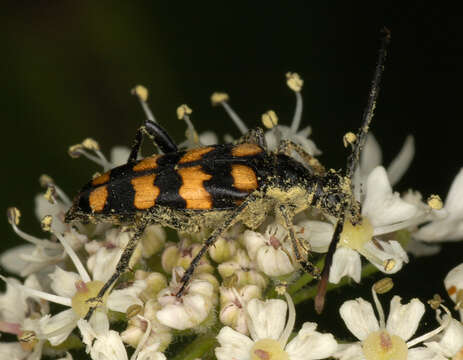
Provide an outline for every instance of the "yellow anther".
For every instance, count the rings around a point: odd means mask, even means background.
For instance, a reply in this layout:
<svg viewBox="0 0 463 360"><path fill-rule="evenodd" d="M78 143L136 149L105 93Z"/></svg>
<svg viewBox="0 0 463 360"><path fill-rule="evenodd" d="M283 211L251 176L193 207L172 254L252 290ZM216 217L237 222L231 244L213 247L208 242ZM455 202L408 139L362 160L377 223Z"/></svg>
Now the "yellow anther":
<svg viewBox="0 0 463 360"><path fill-rule="evenodd" d="M137 96L141 100L144 102L146 102L147 101L149 92L148 92L147 88L142 85L136 85L131 91L132 94Z"/></svg>
<svg viewBox="0 0 463 360"><path fill-rule="evenodd" d="M83 145L81 144L76 144L74 145L73 145L68 148L68 152L69 156L73 158L77 158L81 156L82 154Z"/></svg>
<svg viewBox="0 0 463 360"><path fill-rule="evenodd" d="M185 104L181 104L176 110L178 119L181 120L186 116L184 115L188 115L192 113L192 109Z"/></svg>
<svg viewBox="0 0 463 360"><path fill-rule="evenodd" d="M378 294L384 294L388 292L392 289L394 284L393 283L392 279L388 277L386 277L376 282L373 286L373 290Z"/></svg>
<svg viewBox="0 0 463 360"><path fill-rule="evenodd" d="M349 145L353 145L357 139L357 136L352 132L347 132L343 137L343 143L345 147L348 147Z"/></svg>
<svg viewBox="0 0 463 360"><path fill-rule="evenodd" d="M83 140L82 145L84 148L90 150L94 151L98 151L100 149L99 146L98 142L91 138L87 138Z"/></svg>
<svg viewBox="0 0 463 360"><path fill-rule="evenodd" d="M442 209L443 205L443 203L439 195L432 194L434 195L430 195L427 200L427 204L434 210L438 210Z"/></svg>
<svg viewBox="0 0 463 360"><path fill-rule="evenodd" d="M383 262L384 270L387 271L392 271L393 269L396 265L396 261L393 259L388 259Z"/></svg>
<svg viewBox="0 0 463 360"><path fill-rule="evenodd" d="M19 210L15 207L9 207L7 210L7 214L8 222L12 225L18 225L20 221L21 214Z"/></svg>
<svg viewBox="0 0 463 360"><path fill-rule="evenodd" d="M286 72L287 85L290 89L296 92L300 92L302 88L303 84L303 81L297 73L293 73L289 72L287 74Z"/></svg>
<svg viewBox="0 0 463 360"><path fill-rule="evenodd" d="M443 300L439 294L435 294L432 299L428 300L427 302L431 307L434 310L438 309L441 305L443 302Z"/></svg>
<svg viewBox="0 0 463 360"><path fill-rule="evenodd" d="M41 223L42 230L47 231L51 231L52 220L52 216L51 215L47 215L42 218Z"/></svg>
<svg viewBox="0 0 463 360"><path fill-rule="evenodd" d="M213 106L215 106L221 104L221 103L229 100L229 98L228 94L221 92L214 92L211 96L211 102Z"/></svg>
<svg viewBox="0 0 463 360"><path fill-rule="evenodd" d="M54 199L56 191L55 186L54 186L51 184L49 184L46 191L44 195L45 199L50 203L53 204L55 203L55 199Z"/></svg>
<svg viewBox="0 0 463 360"><path fill-rule="evenodd" d="M39 182L40 186L44 187L48 187L48 185L53 184L54 184L54 180L49 176L45 174L42 174L39 178Z"/></svg>
<svg viewBox="0 0 463 360"><path fill-rule="evenodd" d="M275 286L275 290L278 295L283 296L287 291L287 286L288 286L287 282L281 282Z"/></svg>
<svg viewBox="0 0 463 360"><path fill-rule="evenodd" d="M273 128L274 127L278 124L278 118L276 114L273 110L269 110L262 115L262 122L265 127L269 129Z"/></svg>

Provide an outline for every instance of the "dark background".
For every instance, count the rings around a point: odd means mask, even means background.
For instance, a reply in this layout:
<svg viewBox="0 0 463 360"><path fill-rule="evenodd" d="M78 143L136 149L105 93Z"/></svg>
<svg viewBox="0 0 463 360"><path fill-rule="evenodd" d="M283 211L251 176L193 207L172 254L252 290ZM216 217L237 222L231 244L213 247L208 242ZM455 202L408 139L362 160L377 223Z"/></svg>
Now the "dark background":
<svg viewBox="0 0 463 360"><path fill-rule="evenodd" d="M142 83L150 89L150 103L157 118L178 141L183 139L184 124L175 118L176 106L186 102L194 111L192 118L198 130L211 129L220 133L229 132L238 137L238 131L220 108L211 108L209 98L213 91L220 90L230 93L231 103L250 127L258 125L263 112L274 108L282 121L288 123L292 116L295 102L293 93L286 87L284 75L288 71L297 71L304 79L304 125L311 124L314 139L324 153L321 159L325 165L337 168L344 166L346 154L341 142L342 134L359 126L376 58L380 28L385 25L392 31L392 42L373 129L384 150L386 165L394 157L408 133L416 135L416 157L408 173L396 189L401 191L412 187L427 195L437 193L444 197L453 178L463 164L461 153L462 16L454 9L435 4L432 8L418 2L397 6L376 2L334 2L331 7L315 2L292 1L273 5L269 2L221 2L87 1L32 2L12 1L2 5L0 40L1 48L1 85L2 157L0 210L15 204L23 213L21 228L42 236L33 211L33 198L40 191L38 176L47 172L71 196L98 168L84 159L69 159L66 148L89 136L97 139L106 155L112 146L131 143L135 131L144 118L136 99L128 93L135 84ZM443 291L439 281L450 268L462 261L461 246L453 245L438 258L419 260L417 265L406 266L398 278L409 284L402 290L413 296ZM7 248L19 238L10 230L5 217L0 221L1 249ZM430 283L433 276L435 286L414 286L410 284Z"/></svg>

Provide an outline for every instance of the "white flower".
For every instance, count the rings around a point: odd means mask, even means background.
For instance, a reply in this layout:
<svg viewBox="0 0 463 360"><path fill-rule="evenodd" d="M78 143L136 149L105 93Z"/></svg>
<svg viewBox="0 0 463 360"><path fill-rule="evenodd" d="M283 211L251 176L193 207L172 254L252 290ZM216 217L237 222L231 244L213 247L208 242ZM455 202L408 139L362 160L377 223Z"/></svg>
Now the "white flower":
<svg viewBox="0 0 463 360"><path fill-rule="evenodd" d="M398 230L410 227L425 220L427 213L420 207L406 202L400 198L399 194L393 192L384 167L377 167L369 174L366 185L366 194L362 204L362 224L354 227L348 220L345 222L339 245L334 255L333 264L331 268L329 282L338 283L343 276L349 276L359 283L361 275L361 264L359 254L363 255L374 265L383 272L390 274L400 270L404 262L408 262L408 256L398 241L389 239L383 241L379 236L392 233ZM305 221L297 224L304 227L303 237L310 243L313 250L323 251L327 250L333 234L333 226L324 222L316 221Z"/></svg>
<svg viewBox="0 0 463 360"><path fill-rule="evenodd" d="M453 181L444 203L445 205L441 210L435 211L436 215L436 219L421 228L413 234L413 237L419 240L428 242L449 241L458 241L463 239L463 203L461 200L463 196L463 169L461 169Z"/></svg>
<svg viewBox="0 0 463 360"><path fill-rule="evenodd" d="M250 258L257 264L258 269L268 276L277 276L286 275L295 271L296 268L291 257L292 251L290 242L288 238L288 231L278 224L275 223L268 225L264 234L257 232L246 230L244 234L244 242Z"/></svg>
<svg viewBox="0 0 463 360"><path fill-rule="evenodd" d="M184 269L179 267L173 269L172 279L169 287L162 290L158 293L158 300L163 308L157 312L157 319L163 324L171 328L179 330L183 330L200 326L207 318L210 314L216 299L214 292L214 286L208 281L196 279L191 280L186 290L180 299L175 296L180 288L181 284L180 280L184 273Z"/></svg>
<svg viewBox="0 0 463 360"><path fill-rule="evenodd" d="M172 332L170 328L160 323L156 316L158 311L162 308L158 301L155 299L151 299L147 301L139 315L143 316L135 316L129 319L127 329L121 332L121 337L124 342L135 348L137 348L141 341L145 341L144 346L147 347L155 343L159 346L156 348L161 351L165 350L172 341L173 337ZM152 331L148 332L148 327L150 327Z"/></svg>
<svg viewBox="0 0 463 360"><path fill-rule="evenodd" d="M57 345L63 342L69 335L77 324L78 320L86 315L91 305L86 300L96 297L99 291L108 279L98 278L91 279L77 255L67 242L65 237L60 234L56 234L66 252L73 262L79 273L69 272L65 271L58 267L49 275L52 281L50 285L55 294L51 294L25 286L20 285L5 279L8 283L22 291L29 296L37 297L69 307L69 309L52 316L48 315L43 316L40 320L40 330L44 337L53 345ZM141 300L136 296L144 289L145 285L143 279L135 282L132 287L125 289L112 291L110 295L106 294L97 310L98 316L102 313L105 317L106 305L113 310L125 312L128 307L133 304L142 304ZM91 321L99 321L96 316L92 316Z"/></svg>
<svg viewBox="0 0 463 360"><path fill-rule="evenodd" d="M427 342L424 343L427 347L436 353L436 355L446 359L451 358L454 360L461 360L463 357L463 324L455 319L451 318L449 324L441 334L437 335L435 341ZM436 318L441 322L448 321L448 315L444 315L444 319Z"/></svg>
<svg viewBox="0 0 463 360"><path fill-rule="evenodd" d="M444 280L444 284L448 294L452 300L456 303L455 309L459 311L460 315L460 320L463 320L463 264L460 264L451 270L446 276Z"/></svg>
<svg viewBox="0 0 463 360"><path fill-rule="evenodd" d="M6 279L1 277L6 283L6 292L0 295L0 332L16 335L18 338L18 342L4 343L0 342L0 358L38 360L41 358L43 346L46 340L40 329L39 317L49 313L49 307L47 302L43 302L36 298L26 294L19 289L20 284L17 280L12 278ZM42 289L35 275L30 275L25 281L25 286L38 290ZM21 340L24 336L28 340ZM2 357L3 353L6 357ZM7 358L6 354L9 354Z"/></svg>
<svg viewBox="0 0 463 360"><path fill-rule="evenodd" d="M366 139L365 145L361 153L360 162L359 166L354 177L354 186L356 190L360 191L362 185L368 177L369 174L377 167L382 165L382 151L377 141L372 132L369 132ZM387 169L387 174L391 185L395 185L399 181L410 165L415 153L414 143L414 139L412 135L408 135L401 149L395 158L391 162ZM360 196L356 199L360 200Z"/></svg>
<svg viewBox="0 0 463 360"><path fill-rule="evenodd" d="M361 341L351 344L346 344L333 356L340 359L373 360L385 359L404 360L414 360L431 359L435 352L425 347L411 348L443 330L449 324L447 322L429 333L409 341L418 328L421 319L425 311L423 303L417 299L412 299L409 304L402 305L400 296L394 296L391 302L389 315L386 322L383 310L374 290L373 295L379 317L379 322L376 317L371 303L360 298L344 302L340 309L340 314L348 329Z"/></svg>
<svg viewBox="0 0 463 360"><path fill-rule="evenodd" d="M331 356L337 348L337 344L332 335L317 332L315 323L307 322L303 324L302 328L294 338L288 343L289 337L293 329L295 321L295 309L291 298L286 294L287 302L277 299L271 299L264 302L257 299L251 299L247 306L248 318L248 326L251 337L246 336L227 326L221 329L217 337L220 346L215 349L217 360L279 359L301 360L322 359ZM285 318L289 306L288 319Z"/></svg>
<svg viewBox="0 0 463 360"><path fill-rule="evenodd" d="M226 325L243 334L247 335L248 331L246 319L246 307L248 302L252 299L261 297L261 289L255 285L244 285L241 289L222 287L220 289L220 299L221 307L219 315L219 318L222 324Z"/></svg>
<svg viewBox="0 0 463 360"><path fill-rule="evenodd" d="M224 280L231 278L236 287L241 287L248 284L253 284L258 286L262 290L266 288L268 281L267 277L259 272L254 261L251 261L245 250L241 249L238 249L234 257L229 261L223 263L218 266L218 272Z"/></svg>
<svg viewBox="0 0 463 360"><path fill-rule="evenodd" d="M118 332L109 329L109 323L106 317L101 317L99 322L93 324L93 326L88 322L82 319L77 322L82 335L83 341L86 345L86 349L93 360L128 360L128 356L121 337ZM151 331L151 326L150 322L140 316L139 317L147 323L145 335L137 347L130 360L166 360L165 356L158 351L159 343L155 343L145 347L145 343Z"/></svg>

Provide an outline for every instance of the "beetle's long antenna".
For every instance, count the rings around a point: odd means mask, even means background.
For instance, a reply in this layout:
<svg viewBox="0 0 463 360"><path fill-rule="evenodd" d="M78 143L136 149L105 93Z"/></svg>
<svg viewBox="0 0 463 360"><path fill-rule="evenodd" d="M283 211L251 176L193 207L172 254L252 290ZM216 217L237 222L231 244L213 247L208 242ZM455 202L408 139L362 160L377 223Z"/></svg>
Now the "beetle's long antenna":
<svg viewBox="0 0 463 360"><path fill-rule="evenodd" d="M353 176L358 165L361 151L364 145L371 121L373 117L377 99L379 93L381 77L384 69L384 65L387 53L387 48L390 42L391 36L390 32L385 26L382 30L385 34L382 39L375 70L369 93L368 101L363 114L362 121L362 125L357 134L353 146L353 150L347 161L346 177L350 180L350 185L352 197L352 201L354 201L354 189ZM321 278L318 287L317 294L315 300L315 308L318 314L322 312L324 305L331 264L332 264L334 254L342 232L344 219L347 214L343 214L338 220L329 248L325 258L325 264L321 274Z"/></svg>
<svg viewBox="0 0 463 360"><path fill-rule="evenodd" d="M357 134L357 138L353 146L353 149L347 160L347 176L351 181L351 189L353 192L353 184L352 179L359 162L360 154L361 150L365 144L366 138L372 118L373 118L377 100L380 89L380 83L384 69L384 65L387 54L387 49L391 39L391 32L385 27L383 27L382 31L384 35L381 41L381 45L373 78L371 85L367 104L362 117L362 125Z"/></svg>

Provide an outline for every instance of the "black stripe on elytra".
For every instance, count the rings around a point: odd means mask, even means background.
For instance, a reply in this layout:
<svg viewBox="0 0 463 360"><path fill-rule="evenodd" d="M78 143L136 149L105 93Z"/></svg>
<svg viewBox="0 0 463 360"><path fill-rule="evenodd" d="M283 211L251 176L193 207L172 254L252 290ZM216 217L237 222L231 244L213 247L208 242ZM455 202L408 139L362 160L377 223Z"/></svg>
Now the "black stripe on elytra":
<svg viewBox="0 0 463 360"><path fill-rule="evenodd" d="M115 212L119 214L123 214L134 213L136 210L133 203L135 195L135 191L131 182L134 173L132 169L133 164L126 164L112 169L110 173L110 180L107 185L108 193L108 197L103 212L106 213L110 213Z"/></svg>
<svg viewBox="0 0 463 360"><path fill-rule="evenodd" d="M156 205L163 205L178 209L182 209L186 208L186 202L179 194L179 190L182 184L182 179L176 170L176 166L181 157L186 153L184 152L180 152L176 153L166 154L160 158L157 163L156 174L154 185L160 189L160 193L156 199Z"/></svg>
<svg viewBox="0 0 463 360"><path fill-rule="evenodd" d="M240 191L233 186L234 180L231 174L231 164L228 162L206 162L202 167L203 171L212 175L212 178L203 182L204 188L211 196L213 203L213 207L220 209L236 207L236 200L241 200L248 196L247 192Z"/></svg>

